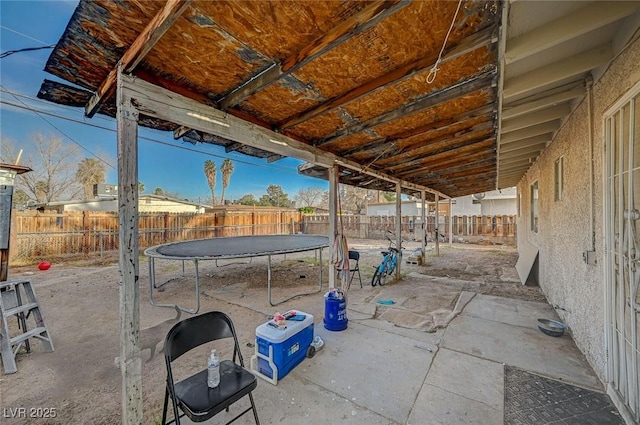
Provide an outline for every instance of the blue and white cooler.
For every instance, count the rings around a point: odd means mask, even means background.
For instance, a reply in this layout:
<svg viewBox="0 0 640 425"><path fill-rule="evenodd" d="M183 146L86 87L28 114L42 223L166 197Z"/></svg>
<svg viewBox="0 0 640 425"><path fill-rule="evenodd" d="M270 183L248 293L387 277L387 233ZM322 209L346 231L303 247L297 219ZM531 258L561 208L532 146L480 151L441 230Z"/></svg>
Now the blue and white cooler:
<svg viewBox="0 0 640 425"><path fill-rule="evenodd" d="M253 373L271 383L275 385L306 357L308 349L314 339L314 319L313 315L299 311L284 313L286 320L286 326L278 326L273 320L256 327L256 336L255 353L251 359L251 368Z"/></svg>

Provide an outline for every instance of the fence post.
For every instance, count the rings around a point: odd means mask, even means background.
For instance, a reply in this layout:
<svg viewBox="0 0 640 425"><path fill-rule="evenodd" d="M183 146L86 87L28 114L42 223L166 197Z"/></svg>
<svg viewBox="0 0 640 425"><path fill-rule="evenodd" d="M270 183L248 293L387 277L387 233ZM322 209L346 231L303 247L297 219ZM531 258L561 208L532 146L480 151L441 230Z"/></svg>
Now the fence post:
<svg viewBox="0 0 640 425"><path fill-rule="evenodd" d="M168 242L169 230L169 214L165 212L163 219L163 243L167 243Z"/></svg>
<svg viewBox="0 0 640 425"><path fill-rule="evenodd" d="M84 212L83 210L83 243L82 252L86 255L84 256L88 255L89 251L89 211L85 210Z"/></svg>

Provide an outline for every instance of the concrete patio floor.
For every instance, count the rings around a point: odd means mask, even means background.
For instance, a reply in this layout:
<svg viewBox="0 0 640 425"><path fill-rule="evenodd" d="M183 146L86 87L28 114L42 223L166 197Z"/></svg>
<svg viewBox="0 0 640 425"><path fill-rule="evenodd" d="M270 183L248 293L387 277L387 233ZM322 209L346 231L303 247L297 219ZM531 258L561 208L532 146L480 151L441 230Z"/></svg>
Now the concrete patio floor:
<svg viewBox="0 0 640 425"><path fill-rule="evenodd" d="M537 329L536 318L558 318L549 304L465 292L459 307L460 312L445 328L432 333L398 327L384 320L374 318L376 299L371 297L371 288L365 284L364 288L352 287L348 302L348 329L338 332L331 332L322 327L324 300L321 293L291 300L276 309L283 311L294 309L313 314L315 319L315 334L321 336L326 345L312 359L307 358L275 386L260 379L254 395L261 424L431 424L450 425L457 424L499 425L504 423L504 369L506 365L592 390L603 392L602 385L568 334L556 338L545 335ZM215 296L258 311L265 305L247 298L239 300L231 293L216 293ZM231 417L224 413L207 422L211 424L224 423ZM252 415L248 413L236 423L254 424ZM248 405L248 399L236 404L229 415ZM397 290L402 281L390 286ZM191 423L184 417L182 423Z"/></svg>

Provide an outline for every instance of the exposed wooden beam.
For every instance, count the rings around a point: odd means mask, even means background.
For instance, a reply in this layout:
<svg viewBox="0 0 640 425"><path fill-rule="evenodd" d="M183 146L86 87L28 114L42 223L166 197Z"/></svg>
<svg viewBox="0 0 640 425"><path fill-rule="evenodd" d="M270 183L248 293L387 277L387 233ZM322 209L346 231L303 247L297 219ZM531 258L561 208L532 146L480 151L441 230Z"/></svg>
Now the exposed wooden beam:
<svg viewBox="0 0 640 425"><path fill-rule="evenodd" d="M506 161L508 161L520 159L533 156L538 156L544 148L540 148L538 144L537 146L532 147L506 153L501 153L499 157L498 163L499 165Z"/></svg>
<svg viewBox="0 0 640 425"><path fill-rule="evenodd" d="M404 176L401 178L407 178L421 172L438 170L448 167L457 162L465 161L469 162L475 159L481 158L491 153L495 154L491 149L495 142L493 138L479 140L472 144L465 145L464 147L449 151L445 151L431 156L425 159L411 161L392 167L384 167L396 175Z"/></svg>
<svg viewBox="0 0 640 425"><path fill-rule="evenodd" d="M173 131L173 136L176 140L181 138L187 134L191 129L187 127L183 126L180 126Z"/></svg>
<svg viewBox="0 0 640 425"><path fill-rule="evenodd" d="M521 169L508 172L503 175L502 172L500 175L498 185L502 187L506 187L505 184L508 184L509 186L513 186L520 181L522 177L526 174L530 167L522 167Z"/></svg>
<svg viewBox="0 0 640 425"><path fill-rule="evenodd" d="M530 56L611 23L632 14L636 10L640 8L640 3L636 1L624 2L620 1L608 2L593 2L585 7L570 13L560 18L536 28L513 39L507 41L507 48L505 58L507 64Z"/></svg>
<svg viewBox="0 0 640 425"><path fill-rule="evenodd" d="M571 89L535 100L515 106L504 106L502 113L502 118L503 120L515 118L525 114L533 112L570 101L571 100L583 96L586 92L584 84Z"/></svg>
<svg viewBox="0 0 640 425"><path fill-rule="evenodd" d="M415 190L425 190L433 194L440 192L395 177L383 171L368 169L357 163L337 156L332 153L321 150L282 134L246 121L220 110L203 104L131 76L122 75L123 87L129 97L135 99L136 107L140 113L188 127L201 132L284 156L292 157L328 168L336 164L392 183L400 182L403 188ZM444 199L449 197L444 194L440 194Z"/></svg>
<svg viewBox="0 0 640 425"><path fill-rule="evenodd" d="M437 59L437 54L428 57L419 59L409 64L396 69L387 74L381 76L372 80L341 95L337 96L294 117L280 123L277 127L281 129L286 129L343 106L364 96L372 94L379 90L392 84L396 84L425 69L432 67ZM495 40L494 30L491 26L470 36L463 40L457 45L449 49L442 57L441 64L455 59L489 44Z"/></svg>
<svg viewBox="0 0 640 425"><path fill-rule="evenodd" d="M124 73L131 73L147 54L181 15L191 2L191 0L167 0L161 10L156 14L123 55L119 62ZM109 73L85 107L85 115L92 118L102 104L114 91L117 77L118 67L116 65Z"/></svg>
<svg viewBox="0 0 640 425"><path fill-rule="evenodd" d="M525 158L516 159L503 162L498 164L498 168L505 171L530 164L532 164L537 159L537 155L532 155Z"/></svg>
<svg viewBox="0 0 640 425"><path fill-rule="evenodd" d="M267 156L267 161L268 163L272 163L282 159L284 158L284 156L276 154L272 154L272 155Z"/></svg>
<svg viewBox="0 0 640 425"><path fill-rule="evenodd" d="M490 114L494 111L494 107L492 103L466 112L453 117L444 119L413 128L394 135L377 139L347 150L340 151L340 156L348 157L356 153L366 152L379 146L385 146L391 143L395 143L402 140L411 138L419 135L427 139L431 138L431 133L440 133L454 127L459 126L461 122L472 120L481 116ZM488 116L487 120L493 118L493 116Z"/></svg>
<svg viewBox="0 0 640 425"><path fill-rule="evenodd" d="M520 145L516 143L507 145L508 149L504 149L504 147L501 147L499 155L499 159L503 157L501 156L510 154L514 155L519 152L523 152L532 149L538 149L543 150L547 146L546 142L531 144L528 142Z"/></svg>
<svg viewBox="0 0 640 425"><path fill-rule="evenodd" d="M517 177L519 178L526 173L533 164L533 162L522 166L519 168L514 168L509 171L505 171L507 177L513 177L511 178ZM504 170L500 170L500 175L502 175L503 171Z"/></svg>
<svg viewBox="0 0 640 425"><path fill-rule="evenodd" d="M503 188L517 185L524 175L528 170L528 168L515 172L510 173L504 176L500 175L498 186Z"/></svg>
<svg viewBox="0 0 640 425"><path fill-rule="evenodd" d="M566 102L552 107L527 114L516 118L512 118L507 120L503 120L501 128L502 134L529 127L539 124L563 118L571 113L571 108Z"/></svg>
<svg viewBox="0 0 640 425"><path fill-rule="evenodd" d="M477 141L486 139L489 135L493 133L493 123L485 123L475 130L465 133L458 137L453 138L449 135L445 135L433 141L428 141L420 147L407 150L381 161L377 164L384 167L392 167L406 162L414 157L430 157L437 154L458 149Z"/></svg>
<svg viewBox="0 0 640 425"><path fill-rule="evenodd" d="M228 153L239 150L241 147L242 149L243 144L238 142L235 142L225 147L225 153Z"/></svg>
<svg viewBox="0 0 640 425"><path fill-rule="evenodd" d="M518 169L512 170L504 173L500 172L500 180L507 180L514 179L518 182L522 177L529 169L532 164L529 164L529 165L521 167Z"/></svg>
<svg viewBox="0 0 640 425"><path fill-rule="evenodd" d="M446 169L445 172L429 172L422 176L417 176L416 181L422 183L429 181L447 180L462 177L473 175L477 176L493 169L495 169L495 160L491 159L485 159L485 160L471 164L466 163Z"/></svg>
<svg viewBox="0 0 640 425"><path fill-rule="evenodd" d="M328 144L348 135L360 132L405 116L437 106L490 86L495 76L495 68L482 73L471 78L444 89L427 95L411 103L360 123L345 127L330 135L318 141L314 144L316 147Z"/></svg>
<svg viewBox="0 0 640 425"><path fill-rule="evenodd" d="M557 120L540 124L515 131L502 135L501 138L500 146L523 139L544 134L551 133L555 132L559 127L559 123Z"/></svg>
<svg viewBox="0 0 640 425"><path fill-rule="evenodd" d="M274 64L257 75L252 77L232 91L218 102L223 110L233 107L257 92L283 77L295 71L324 53L336 47L357 34L362 32L409 4L408 0L385 0L368 3L365 8L350 17L310 44L304 47L296 54L286 59L280 64Z"/></svg>
<svg viewBox="0 0 640 425"><path fill-rule="evenodd" d="M559 82L569 78L582 76L583 74L608 62L613 58L613 52L610 44L605 44L584 52L579 53L573 56L540 68L531 71L516 77L506 80L504 85L503 96L506 101L513 98Z"/></svg>
<svg viewBox="0 0 640 425"><path fill-rule="evenodd" d="M518 167L517 169L513 169L509 171L504 173L499 174L506 179L512 178L516 178L519 180L528 170L533 164L527 164L529 165Z"/></svg>

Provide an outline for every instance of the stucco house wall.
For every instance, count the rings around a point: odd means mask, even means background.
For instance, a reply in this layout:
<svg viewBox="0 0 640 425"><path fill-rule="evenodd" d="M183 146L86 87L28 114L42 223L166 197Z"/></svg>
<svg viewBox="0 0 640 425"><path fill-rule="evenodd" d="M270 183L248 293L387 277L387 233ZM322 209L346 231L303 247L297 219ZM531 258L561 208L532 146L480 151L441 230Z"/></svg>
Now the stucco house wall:
<svg viewBox="0 0 640 425"><path fill-rule="evenodd" d="M204 213L205 207L194 203L171 199L155 195L141 195L139 198L139 212L156 212L179 213ZM112 197L108 198L104 197L90 200L85 200L52 202L45 207L48 209L53 209L60 212L67 211L97 211L114 212L118 211L118 205L117 198Z"/></svg>
<svg viewBox="0 0 640 425"><path fill-rule="evenodd" d="M605 298L603 212L604 144L603 113L640 80L640 42L637 38L609 67L593 84L592 107L593 121L589 120L589 96L585 97L557 133L554 139L519 183L517 187L522 198L517 237L519 250L530 243L539 249L539 282L542 289L562 320L567 324L576 343L602 381L606 383ZM560 156L564 156L564 195L562 200L554 201L554 163ZM531 230L531 186L536 180L539 186L539 217L537 234ZM583 262L583 252L594 249L597 262L594 266ZM589 146L593 134L593 149Z"/></svg>

